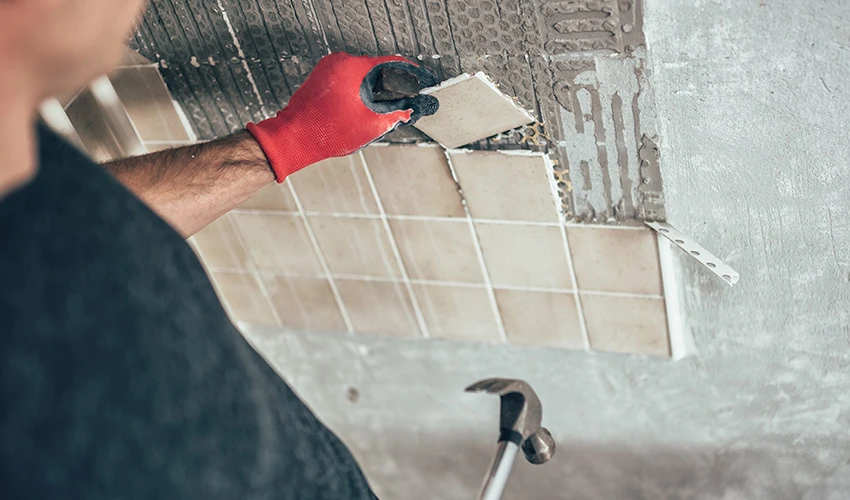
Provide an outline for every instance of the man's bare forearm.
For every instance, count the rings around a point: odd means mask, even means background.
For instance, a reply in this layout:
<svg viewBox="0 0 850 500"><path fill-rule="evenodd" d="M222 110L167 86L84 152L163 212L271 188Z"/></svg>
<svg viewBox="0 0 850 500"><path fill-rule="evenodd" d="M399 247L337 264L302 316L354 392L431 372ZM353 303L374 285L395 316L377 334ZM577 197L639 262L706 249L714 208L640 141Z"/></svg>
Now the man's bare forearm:
<svg viewBox="0 0 850 500"><path fill-rule="evenodd" d="M187 238L228 211L252 196L263 187L274 181L275 177L261 148L248 132L243 131L218 140L111 162L104 165L107 170L182 234Z"/></svg>

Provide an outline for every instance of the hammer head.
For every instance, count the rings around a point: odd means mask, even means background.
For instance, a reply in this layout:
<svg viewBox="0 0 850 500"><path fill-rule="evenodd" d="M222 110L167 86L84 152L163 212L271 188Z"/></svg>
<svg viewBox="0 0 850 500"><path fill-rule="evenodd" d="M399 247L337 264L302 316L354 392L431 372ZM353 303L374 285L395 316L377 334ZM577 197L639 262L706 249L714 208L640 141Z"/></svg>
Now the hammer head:
<svg viewBox="0 0 850 500"><path fill-rule="evenodd" d="M500 396L501 401L500 414L500 436L499 441L512 441L521 446L529 462L536 464L546 463L555 453L555 442L548 430L541 426L542 418L542 406L536 394L527 382L515 379L493 378L479 381L466 388L466 392L494 394Z"/></svg>

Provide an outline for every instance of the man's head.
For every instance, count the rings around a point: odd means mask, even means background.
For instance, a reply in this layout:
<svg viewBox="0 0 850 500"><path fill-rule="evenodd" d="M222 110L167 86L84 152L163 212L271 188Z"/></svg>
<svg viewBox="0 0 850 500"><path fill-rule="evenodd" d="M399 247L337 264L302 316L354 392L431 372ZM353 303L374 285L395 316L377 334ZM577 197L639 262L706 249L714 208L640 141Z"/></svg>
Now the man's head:
<svg viewBox="0 0 850 500"><path fill-rule="evenodd" d="M15 78L21 84L30 86L28 90L35 93L34 97L40 99L66 91L75 90L100 74L109 70L120 61L123 46L144 4L144 0L0 0L0 78Z"/></svg>

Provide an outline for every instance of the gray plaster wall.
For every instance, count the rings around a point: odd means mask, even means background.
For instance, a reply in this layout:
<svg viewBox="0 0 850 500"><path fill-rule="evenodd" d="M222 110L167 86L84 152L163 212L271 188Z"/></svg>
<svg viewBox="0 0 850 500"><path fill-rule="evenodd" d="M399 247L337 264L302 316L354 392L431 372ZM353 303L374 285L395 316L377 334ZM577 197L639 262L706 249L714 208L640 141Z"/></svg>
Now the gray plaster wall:
<svg viewBox="0 0 850 500"><path fill-rule="evenodd" d="M741 282L732 289L682 255L676 262L688 323L699 354L681 361L515 347L328 336L249 330L248 337L324 420L351 446L382 499L472 499L491 455L497 428L497 399L463 394L462 387L479 378L496 375L525 378L535 386L545 405L544 420L558 440L559 454L545 467L518 463L506 499L605 498L724 498L850 498L850 367L847 360L850 335L850 136L850 3L822 0L646 0L645 29L662 141L660 145L669 221L702 242L741 273Z"/></svg>

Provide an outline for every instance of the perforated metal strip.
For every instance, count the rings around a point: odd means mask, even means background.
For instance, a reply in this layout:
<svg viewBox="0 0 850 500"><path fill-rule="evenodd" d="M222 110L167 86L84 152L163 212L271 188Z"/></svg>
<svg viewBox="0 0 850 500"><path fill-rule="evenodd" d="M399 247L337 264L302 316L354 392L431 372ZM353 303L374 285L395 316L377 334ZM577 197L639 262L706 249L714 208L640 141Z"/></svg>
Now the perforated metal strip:
<svg viewBox="0 0 850 500"><path fill-rule="evenodd" d="M658 222L645 222L645 224L678 246L708 269L726 282L731 286L735 284L739 281L740 277L739 273L723 262L692 239L683 234L668 223Z"/></svg>

